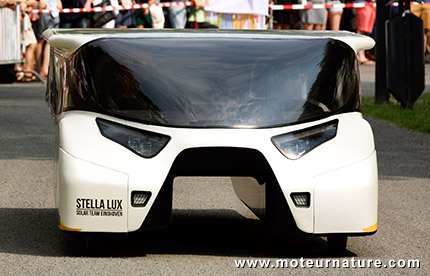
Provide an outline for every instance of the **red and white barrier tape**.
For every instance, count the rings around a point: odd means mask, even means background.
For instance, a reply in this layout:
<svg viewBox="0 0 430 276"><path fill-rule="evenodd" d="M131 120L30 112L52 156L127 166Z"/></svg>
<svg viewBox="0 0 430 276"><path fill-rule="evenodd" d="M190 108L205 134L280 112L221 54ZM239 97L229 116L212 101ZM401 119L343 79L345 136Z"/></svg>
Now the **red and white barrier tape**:
<svg viewBox="0 0 430 276"><path fill-rule="evenodd" d="M295 10L314 9L318 9L339 8L362 8L366 6L367 5L375 6L377 4L373 2L364 2L362 3L350 3L328 4L311 4L303 5L299 4L281 5L273 5L269 6L269 9L276 10Z"/></svg>
<svg viewBox="0 0 430 276"><path fill-rule="evenodd" d="M191 6L195 5L194 1L184 1L182 2L165 2L153 4L152 5L148 4L121 5L115 6L97 7L87 10L83 8L68 8L56 10L46 10L48 9L40 10L33 10L33 13L51 13L55 12L64 13L72 13L95 12L99 12L116 10L120 11L121 10L140 9L147 8L153 5L156 6L166 7L181 6ZM372 6L376 6L376 2L364 2L360 3L351 3L329 4L311 4L303 5L299 4L281 5L269 5L269 9L274 10L294 10L317 9L342 8L362 8L368 5ZM397 6L399 3L393 3L392 6ZM421 5L418 3L414 2L413 5ZM430 4L430 3L421 3L424 4Z"/></svg>
<svg viewBox="0 0 430 276"><path fill-rule="evenodd" d="M193 6L195 1L184 1L182 2L167 2L151 4L143 4L125 5L98 7L92 8L88 10L83 8L70 8L51 10L46 9L40 10L42 9L33 10L33 13L51 13L55 12L64 13L73 13L96 12L100 12L118 10L118 11L123 10L139 9L148 8L151 6L172 7L179 6Z"/></svg>
<svg viewBox="0 0 430 276"><path fill-rule="evenodd" d="M274 10L294 10L315 9L319 9L340 8L362 8L366 6L367 5L376 7L376 3L374 2L364 2L360 3L351 3L329 4L315 4L303 5L299 4L283 5L269 5L269 9ZM430 4L430 2L424 2L420 3L414 2L410 4L413 5L422 5L422 4L426 5ZM391 4L391 6L398 6L397 2Z"/></svg>

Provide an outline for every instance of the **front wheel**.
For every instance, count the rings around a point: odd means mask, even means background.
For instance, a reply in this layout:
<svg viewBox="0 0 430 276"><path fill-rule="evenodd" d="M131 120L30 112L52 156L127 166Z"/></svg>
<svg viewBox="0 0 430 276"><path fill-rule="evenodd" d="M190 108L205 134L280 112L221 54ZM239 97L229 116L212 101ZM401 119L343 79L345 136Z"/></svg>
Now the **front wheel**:
<svg viewBox="0 0 430 276"><path fill-rule="evenodd" d="M331 256L335 256L339 257L344 255L346 250L347 242L347 236L343 234L334 234L328 236L327 239L328 244L329 248L329 252Z"/></svg>

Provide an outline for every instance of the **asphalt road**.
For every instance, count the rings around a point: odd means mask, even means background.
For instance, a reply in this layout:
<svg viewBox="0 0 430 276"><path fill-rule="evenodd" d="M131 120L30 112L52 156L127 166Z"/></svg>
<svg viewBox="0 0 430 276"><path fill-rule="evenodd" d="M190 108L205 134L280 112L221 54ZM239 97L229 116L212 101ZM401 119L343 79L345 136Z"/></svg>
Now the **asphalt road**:
<svg viewBox="0 0 430 276"><path fill-rule="evenodd" d="M420 269L394 268L347 269L343 268L322 269L318 268L236 268L234 260L245 259L275 260L280 259L294 260L303 257L307 260L328 260L327 245L324 239L269 228L259 222L242 204L235 196L229 178L181 178L176 181L174 187L174 218L172 226L166 229L129 235L104 235L93 240L97 250L90 252L85 251L81 238L58 231L53 189L54 125L44 101L44 87L39 84L0 85L0 275L258 275L262 274L303 275L430 275L429 236L430 168L430 136L412 132L375 120L369 120L373 128L378 155L379 177L379 230L374 236L349 238L347 255L344 259L369 260L380 259L384 265L390 260L415 259L420 261Z"/></svg>

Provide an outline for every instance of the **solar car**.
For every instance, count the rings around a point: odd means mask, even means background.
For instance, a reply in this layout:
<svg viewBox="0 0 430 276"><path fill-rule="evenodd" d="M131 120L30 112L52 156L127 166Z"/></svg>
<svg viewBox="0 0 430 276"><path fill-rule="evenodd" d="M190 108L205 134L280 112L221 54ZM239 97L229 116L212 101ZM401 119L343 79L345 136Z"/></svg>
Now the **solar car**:
<svg viewBox="0 0 430 276"><path fill-rule="evenodd" d="M50 29L43 34L51 46L50 68L46 96L56 127L56 168L55 187L60 229L67 231L125 233L168 226L172 216L173 179L183 176L230 176L236 196L262 221L315 235L327 236L331 251L344 252L348 236L374 234L377 229L378 184L376 155L372 130L360 111L360 80L356 52L374 47L372 38L347 32L196 30L152 30Z"/></svg>

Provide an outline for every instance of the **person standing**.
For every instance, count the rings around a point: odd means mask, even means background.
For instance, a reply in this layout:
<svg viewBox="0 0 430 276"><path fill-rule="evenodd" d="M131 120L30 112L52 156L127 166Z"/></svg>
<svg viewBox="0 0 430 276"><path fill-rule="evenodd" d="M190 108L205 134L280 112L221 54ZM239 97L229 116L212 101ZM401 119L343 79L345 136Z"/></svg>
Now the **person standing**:
<svg viewBox="0 0 430 276"><path fill-rule="evenodd" d="M328 15L329 29L332 30L336 30L336 31L340 30L340 26L343 12L343 8L339 7L331 7L333 8L328 8ZM341 4L343 3L339 0L329 0L328 2L327 0L327 4L331 4L335 5L337 4Z"/></svg>
<svg viewBox="0 0 430 276"><path fill-rule="evenodd" d="M134 26L135 24L134 15L133 10L129 9L127 10L121 10L115 20L115 28L129 28ZM118 2L122 5L126 6L130 6L134 4L133 0L121 0Z"/></svg>
<svg viewBox="0 0 430 276"><path fill-rule="evenodd" d="M327 16L327 10L325 9L307 9L301 11L301 20L303 24L303 29L306 30L325 30L326 26ZM307 4L325 4L325 0L310 0L312 1L307 1Z"/></svg>
<svg viewBox="0 0 430 276"><path fill-rule="evenodd" d="M134 11L135 27L138 28L147 28L152 27L152 23L148 8L141 8L143 9L138 9ZM136 0L134 1L138 4L144 4L148 3L148 0Z"/></svg>
<svg viewBox="0 0 430 276"><path fill-rule="evenodd" d="M426 54L427 46L427 42L428 44L427 38L430 34L430 0L421 0L425 3L423 4L415 5L412 1L411 5L411 11L412 13L423 21L424 29L424 55ZM429 58L425 58L425 63L430 63L430 59Z"/></svg>
<svg viewBox="0 0 430 276"><path fill-rule="evenodd" d="M205 17L205 13L204 8L210 4L210 0L195 0L195 5L191 7L191 12L188 18L187 28L199 28L217 29L218 27L207 22L206 23Z"/></svg>
<svg viewBox="0 0 430 276"><path fill-rule="evenodd" d="M172 6L168 8L169 14L169 20L170 18L171 27L175 29L184 29L187 22L187 16L186 7L184 6ZM176 2L176 0L172 0L171 2Z"/></svg>
<svg viewBox="0 0 430 276"><path fill-rule="evenodd" d="M29 15L39 4L39 2L35 0L29 0L25 1L21 1L19 4L21 11L24 11L22 20L22 24L23 32L21 36L21 40L23 41L26 48L25 53L25 62L23 66L22 71L17 72L16 79L18 81L22 81L27 82L32 81L36 81L36 77L33 73L35 60L35 53L37 45L37 41L32 26Z"/></svg>
<svg viewBox="0 0 430 276"><path fill-rule="evenodd" d="M357 31L358 34L365 35L372 33L376 17L376 8L372 1L367 1L366 5L362 8L356 8ZM375 65L375 61L368 59L365 54L364 49L358 53L358 60L361 65Z"/></svg>
<svg viewBox="0 0 430 276"><path fill-rule="evenodd" d="M90 10L92 6L96 6L102 3L104 1L102 0L86 0L86 2L83 9ZM114 10L114 12L116 16L107 22L102 25L101 24L101 28L115 28L115 20L119 12L118 10ZM118 0L109 0L110 4L106 5L109 6L118 6Z"/></svg>
<svg viewBox="0 0 430 276"><path fill-rule="evenodd" d="M53 10L53 13L41 13L39 20L33 23L33 27L37 41L36 54L36 67L38 72L42 78L46 78L48 74L49 63L50 49L49 44L44 41L43 37L43 33L46 29L51 28L58 28L60 25L60 19L58 9L62 9L62 4L61 0L40 0L41 6L43 2L44 9Z"/></svg>
<svg viewBox="0 0 430 276"><path fill-rule="evenodd" d="M60 28L87 28L87 14L89 13L61 13L60 16ZM62 0L62 7L65 8L83 8L86 4L88 1L91 8L91 0Z"/></svg>
<svg viewBox="0 0 430 276"><path fill-rule="evenodd" d="M273 13L273 18L274 22L273 29L292 29L295 23L294 15L295 11L291 10L274 10ZM268 4L281 5L286 5L293 4L293 0L270 0Z"/></svg>
<svg viewBox="0 0 430 276"><path fill-rule="evenodd" d="M165 19L163 9L161 6L155 5L153 4L157 4L160 3L160 0L149 0L148 4L150 4L149 11L151 18L152 24L152 28L157 29L163 29L164 27Z"/></svg>

